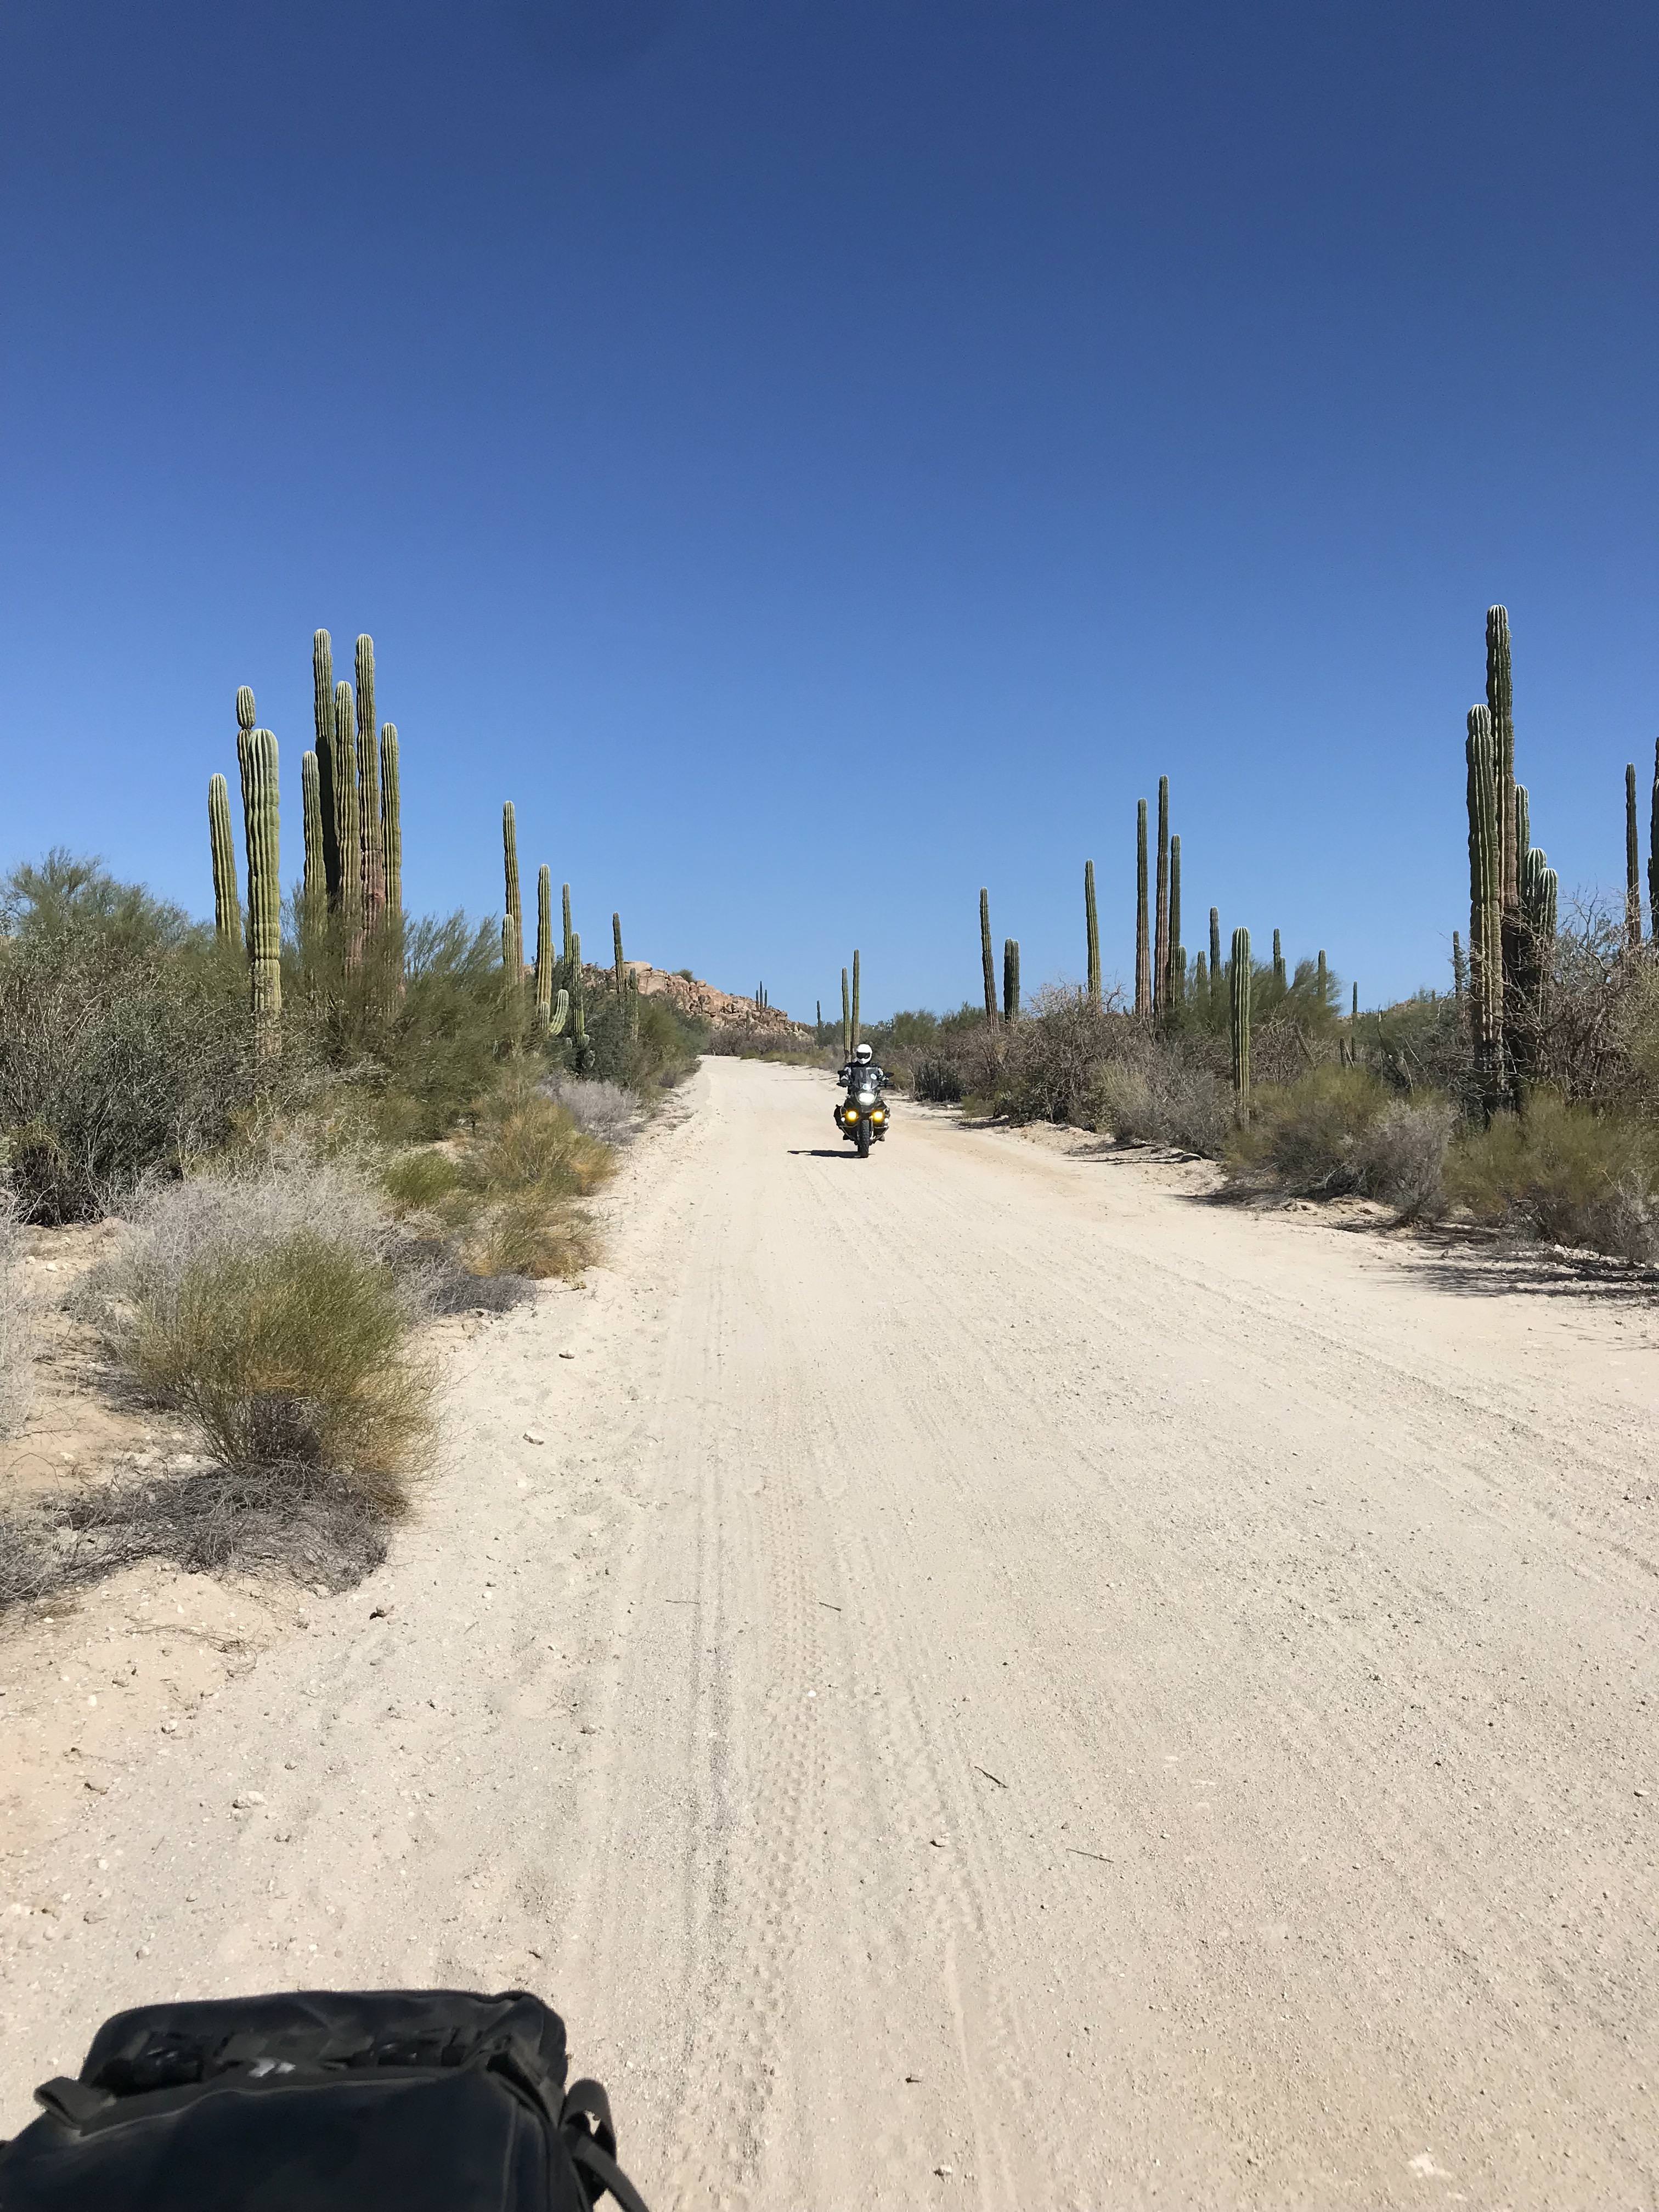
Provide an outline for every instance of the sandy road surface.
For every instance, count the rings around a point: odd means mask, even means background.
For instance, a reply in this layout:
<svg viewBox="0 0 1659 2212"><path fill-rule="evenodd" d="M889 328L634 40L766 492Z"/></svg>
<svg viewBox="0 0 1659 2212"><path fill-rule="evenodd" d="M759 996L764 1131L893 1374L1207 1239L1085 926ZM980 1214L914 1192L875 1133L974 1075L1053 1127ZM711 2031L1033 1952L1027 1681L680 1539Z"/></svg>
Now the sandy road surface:
<svg viewBox="0 0 1659 2212"><path fill-rule="evenodd" d="M2 1947L5 2126L113 2004L176 1990L397 1980L541 1988L571 2017L577 2063L610 2081L630 2165L656 2205L1650 2205L1659 2170L1659 1513L1654 1487L1655 1314L1540 1270L1502 1271L1292 1215L1250 1218L1182 1197L1169 1173L909 1115L868 1165L836 1147L823 1079L717 1060L635 1160L608 1267L478 1338L453 1395L454 1461L383 1572L275 1648L31 1856L27 1881L70 1897L54 1940Z"/></svg>

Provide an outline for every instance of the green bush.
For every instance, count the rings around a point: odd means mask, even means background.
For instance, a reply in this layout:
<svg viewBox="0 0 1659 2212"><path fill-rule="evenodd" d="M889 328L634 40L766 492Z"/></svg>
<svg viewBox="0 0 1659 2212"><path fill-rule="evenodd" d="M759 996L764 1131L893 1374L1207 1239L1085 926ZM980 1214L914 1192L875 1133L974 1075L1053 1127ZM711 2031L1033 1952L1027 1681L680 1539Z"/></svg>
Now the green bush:
<svg viewBox="0 0 1659 2212"><path fill-rule="evenodd" d="M586 1016L588 1056L580 1074L617 1083L648 1103L692 1072L709 1038L707 1024L678 1009L665 995L632 995L620 1001L613 994L590 994Z"/></svg>
<svg viewBox="0 0 1659 2212"><path fill-rule="evenodd" d="M1601 1113L1542 1091L1532 1093L1521 1114L1496 1115L1486 1129L1466 1136L1454 1149L1446 1170L1448 1194L1484 1223L1525 1231L1553 1243L1594 1249L1633 1261L1650 1261L1659 1245L1659 1134L1651 1125L1614 1112Z"/></svg>
<svg viewBox="0 0 1659 2212"><path fill-rule="evenodd" d="M294 1078L295 1064L258 1067L252 1054L246 969L179 910L112 879L95 864L55 851L41 867L20 867L0 888L0 1140L10 1182L25 1218L46 1224L96 1218L155 1173L170 1176L226 1142L238 1116Z"/></svg>
<svg viewBox="0 0 1659 2212"><path fill-rule="evenodd" d="M1449 1103L1431 1093L1402 1099L1370 1069L1327 1066L1312 1070L1290 1085L1261 1087L1254 1093L1249 1124L1233 1129L1227 1139L1224 1165L1231 1182L1314 1195L1363 1194L1395 1206L1405 1217L1432 1212L1442 1202L1443 1170L1457 1116Z"/></svg>

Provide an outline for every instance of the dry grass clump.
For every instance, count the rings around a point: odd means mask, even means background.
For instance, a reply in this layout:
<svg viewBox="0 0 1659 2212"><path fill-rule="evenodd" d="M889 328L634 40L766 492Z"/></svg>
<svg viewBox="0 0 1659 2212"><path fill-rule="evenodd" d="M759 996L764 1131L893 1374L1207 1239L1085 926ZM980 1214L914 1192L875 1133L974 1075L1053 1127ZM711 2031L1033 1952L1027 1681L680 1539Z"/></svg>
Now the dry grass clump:
<svg viewBox="0 0 1659 2212"><path fill-rule="evenodd" d="M206 1474L119 1486L57 1512L50 1536L58 1577L103 1573L138 1556L167 1555L187 1565L283 1566L313 1581L349 1582L384 1555L383 1524L407 1510L411 1484L425 1463L432 1431L433 1370L411 1347L411 1332L424 1304L422 1270L398 1265L401 1243L364 1183L339 1164L312 1160L296 1173L266 1166L234 1176L198 1179L151 1194L118 1251L93 1272L81 1294L112 1357L139 1395L184 1418L212 1464Z"/></svg>
<svg viewBox="0 0 1659 2212"><path fill-rule="evenodd" d="M18 1207L10 1192L0 1188L0 1436L15 1435L26 1423L33 1400L33 1324L24 1268L23 1237Z"/></svg>
<svg viewBox="0 0 1659 2212"><path fill-rule="evenodd" d="M612 1146L580 1126L568 1104L527 1076L508 1078L476 1111L474 1133L444 1149L430 1148L401 1155L383 1171L382 1185L400 1216L422 1217L457 1239L463 1264L474 1276L544 1279L577 1275L597 1255L597 1236L579 1203L613 1174L617 1159ZM581 1083L572 1088L626 1095L610 1083ZM614 1110L602 1101L599 1116Z"/></svg>
<svg viewBox="0 0 1659 2212"><path fill-rule="evenodd" d="M1519 1114L1498 1114L1486 1130L1468 1134L1455 1148L1447 1166L1447 1194L1481 1221L1536 1236L1552 1243L1592 1249L1634 1261L1650 1261L1659 1251L1659 1137L1651 1125L1535 1091Z"/></svg>
<svg viewBox="0 0 1659 2212"><path fill-rule="evenodd" d="M580 1079L566 1073L556 1073L544 1079L542 1087L544 1093L568 1113L582 1133L607 1146L622 1146L632 1141L642 1127L643 1111L638 1097L620 1084L603 1078Z"/></svg>

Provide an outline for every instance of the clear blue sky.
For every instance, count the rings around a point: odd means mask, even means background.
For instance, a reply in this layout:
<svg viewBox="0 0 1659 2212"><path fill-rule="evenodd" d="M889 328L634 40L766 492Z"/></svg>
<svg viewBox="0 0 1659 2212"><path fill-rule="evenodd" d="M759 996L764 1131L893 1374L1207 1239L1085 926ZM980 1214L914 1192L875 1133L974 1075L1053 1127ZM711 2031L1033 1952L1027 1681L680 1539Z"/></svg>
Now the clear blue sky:
<svg viewBox="0 0 1659 2212"><path fill-rule="evenodd" d="M1444 976L1451 928L1467 924L1462 716L1483 687L1483 610L1502 598L1514 623L1519 769L1563 889L1620 879L1624 762L1650 778L1659 715L1659 15L1650 5L1109 5L1109 0L10 0L0 19L1 865L64 841L207 910L206 778L234 763L234 688L249 683L283 749L288 873L298 867L299 754L310 739L310 634L376 637L381 708L402 730L408 902L497 909L501 800L517 801L523 859L571 880L590 948L621 908L630 951L807 1013L860 941L872 1012L974 994L979 884L1032 983L1081 969L1083 860L1098 866L1108 969L1132 967L1133 801L1171 775L1193 949L1208 905L1358 977L1366 1003Z"/></svg>

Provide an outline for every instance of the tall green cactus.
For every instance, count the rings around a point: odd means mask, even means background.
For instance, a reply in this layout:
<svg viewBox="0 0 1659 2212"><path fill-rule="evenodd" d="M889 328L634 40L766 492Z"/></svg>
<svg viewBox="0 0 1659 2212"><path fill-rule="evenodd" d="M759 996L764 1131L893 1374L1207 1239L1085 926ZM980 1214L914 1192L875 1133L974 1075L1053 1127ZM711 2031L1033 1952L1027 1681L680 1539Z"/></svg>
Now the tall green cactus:
<svg viewBox="0 0 1659 2212"><path fill-rule="evenodd" d="M851 1010L852 1048L856 1052L860 1038L860 952L855 948L853 957Z"/></svg>
<svg viewBox="0 0 1659 2212"><path fill-rule="evenodd" d="M1466 751L1471 896L1470 944L1471 989L1470 994L1471 1036L1476 1072L1488 1114L1500 1103L1504 1086L1502 1065L1504 985L1498 775L1491 713L1486 705L1469 709Z"/></svg>
<svg viewBox="0 0 1659 2212"><path fill-rule="evenodd" d="M1521 963L1513 995L1521 1019L1518 1027L1517 1074L1524 1080L1531 1076L1536 1059L1532 1048L1533 1034L1541 1030L1545 1018L1547 993L1553 969L1553 951L1557 929L1558 878L1542 850L1532 846L1522 860L1521 873Z"/></svg>
<svg viewBox="0 0 1659 2212"><path fill-rule="evenodd" d="M1097 1007L1102 1004L1102 979L1098 921L1094 862L1088 859L1085 871L1085 934L1088 997L1091 1004ZM1656 767L1656 791L1659 793L1659 765ZM1659 799L1656 799L1656 818L1659 818Z"/></svg>
<svg viewBox="0 0 1659 2212"><path fill-rule="evenodd" d="M988 1024L994 1024L997 1016L997 1004L988 888L981 887L980 892L980 923L983 993Z"/></svg>
<svg viewBox="0 0 1659 2212"><path fill-rule="evenodd" d="M1455 1001L1461 1006L1465 998L1468 987L1468 971L1466 957L1459 933L1455 929L1452 933L1452 960Z"/></svg>
<svg viewBox="0 0 1659 2212"><path fill-rule="evenodd" d="M1626 771L1626 933L1627 941L1632 947L1640 944L1642 936L1639 844L1638 822L1636 769L1633 763L1628 763Z"/></svg>
<svg viewBox="0 0 1659 2212"><path fill-rule="evenodd" d="M1168 927L1170 954L1169 1002L1170 1013L1179 1012L1185 994L1186 955L1182 940L1182 932L1180 836L1175 835L1170 838L1169 877Z"/></svg>
<svg viewBox="0 0 1659 2212"><path fill-rule="evenodd" d="M626 992L626 973L623 953L623 943L619 913L613 911L613 987L619 1003L624 999Z"/></svg>
<svg viewBox="0 0 1659 2212"><path fill-rule="evenodd" d="M562 956L568 969L571 959L573 945L575 941L572 921L571 888L568 883L564 883L562 891Z"/></svg>
<svg viewBox="0 0 1659 2212"><path fill-rule="evenodd" d="M301 910L307 938L311 938L326 914L326 880L321 804L319 762L314 750L307 749L301 755L302 830L304 853L304 869L301 894Z"/></svg>
<svg viewBox="0 0 1659 2212"><path fill-rule="evenodd" d="M1230 1033L1233 1086L1238 1118L1242 1123L1249 1119L1250 1085L1250 1036L1252 968L1249 928L1240 927L1233 931L1230 1000Z"/></svg>
<svg viewBox="0 0 1659 2212"><path fill-rule="evenodd" d="M850 1060L852 1050L852 1024L848 969L843 966L841 977L842 991L842 1058L843 1064Z"/></svg>
<svg viewBox="0 0 1659 2212"><path fill-rule="evenodd" d="M339 814L335 784L334 763L336 720L330 632L319 629L313 636L313 674L315 749L318 759L325 887L330 910L337 910L341 896L338 838Z"/></svg>
<svg viewBox="0 0 1659 2212"><path fill-rule="evenodd" d="M1003 966L1003 1013L1005 1021L1011 1023L1018 1016L1020 1008L1019 947L1018 940L1009 939L1005 940Z"/></svg>
<svg viewBox="0 0 1659 2212"><path fill-rule="evenodd" d="M1153 1015L1162 1018L1167 1008L1170 952L1170 823L1169 780L1166 775L1158 779L1152 990Z"/></svg>
<svg viewBox="0 0 1659 2212"><path fill-rule="evenodd" d="M1486 617L1487 707L1494 749L1496 791L1502 837L1499 858L1499 898L1504 915L1518 914L1520 854L1516 848L1515 819L1516 764L1512 696L1511 647L1507 611L1501 605L1489 607Z"/></svg>
<svg viewBox="0 0 1659 2212"><path fill-rule="evenodd" d="M371 933L379 928L386 902L381 805L381 781L375 702L373 639L364 634L356 640L356 658L357 724L356 759L359 793L360 865L364 926Z"/></svg>
<svg viewBox="0 0 1659 2212"><path fill-rule="evenodd" d="M586 973L582 959L580 933L573 931L571 936L569 1000L571 1018L571 1031L580 1068L588 1054L586 1022Z"/></svg>
<svg viewBox="0 0 1659 2212"><path fill-rule="evenodd" d="M338 872L336 903L346 940L348 960L355 960L360 949L362 924L360 815L356 763L356 710L352 685L342 678L335 686L331 761Z"/></svg>
<svg viewBox="0 0 1659 2212"><path fill-rule="evenodd" d="M1276 927L1273 933L1273 970L1275 987L1281 992L1287 989L1287 970L1282 947L1281 932Z"/></svg>
<svg viewBox="0 0 1659 2212"><path fill-rule="evenodd" d="M1194 1004L1201 1010L1208 1006L1210 994L1209 973L1205 951L1200 950L1194 958L1193 995Z"/></svg>
<svg viewBox="0 0 1659 2212"><path fill-rule="evenodd" d="M1322 1012L1328 1009L1329 1002L1329 981L1326 951L1322 948L1317 951L1316 986L1319 1007Z"/></svg>
<svg viewBox="0 0 1659 2212"><path fill-rule="evenodd" d="M503 805L502 825L505 890L504 894L505 919L510 933L504 939L504 965L507 967L509 981L515 988L522 983L524 967L524 940L514 805L509 800Z"/></svg>
<svg viewBox="0 0 1659 2212"><path fill-rule="evenodd" d="M1137 801L1137 887L1134 1013L1144 1018L1152 1011L1152 954L1149 936L1148 891L1147 803L1144 798Z"/></svg>
<svg viewBox="0 0 1659 2212"><path fill-rule="evenodd" d="M1209 911L1209 1009L1212 1020L1218 1025L1224 972L1222 959L1220 921L1218 907L1212 906Z"/></svg>
<svg viewBox="0 0 1659 2212"><path fill-rule="evenodd" d="M399 744L398 727L389 721L382 726L380 738L381 830L383 854L384 899L386 912L394 926L400 925L403 915Z"/></svg>
<svg viewBox="0 0 1659 2212"><path fill-rule="evenodd" d="M242 951L243 937L228 784L222 774L215 774L210 779L209 809L211 869L215 903L215 923L217 938L222 945Z"/></svg>
<svg viewBox="0 0 1659 2212"><path fill-rule="evenodd" d="M1526 787L1517 783L1515 788L1514 799L1515 833L1519 871L1524 872L1527 855L1531 848L1529 811L1529 793ZM1522 886L1522 903L1524 903L1524 886Z"/></svg>
<svg viewBox="0 0 1659 2212"><path fill-rule="evenodd" d="M276 738L268 729L239 731L238 750L244 811L245 845L247 860L247 929L252 1003L259 1048L263 1053L274 1049L281 1010L281 897L278 804L278 755Z"/></svg>
<svg viewBox="0 0 1659 2212"><path fill-rule="evenodd" d="M538 1021L544 1028L550 1028L554 1001L554 974L555 963L552 939L552 913L550 868L544 863L538 872L538 915L535 972L535 989Z"/></svg>

